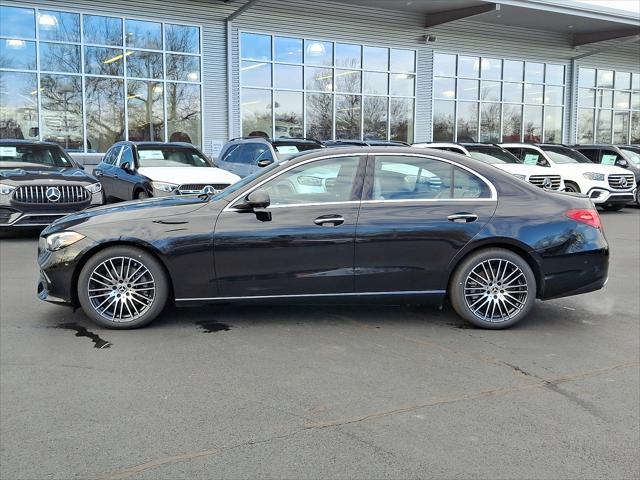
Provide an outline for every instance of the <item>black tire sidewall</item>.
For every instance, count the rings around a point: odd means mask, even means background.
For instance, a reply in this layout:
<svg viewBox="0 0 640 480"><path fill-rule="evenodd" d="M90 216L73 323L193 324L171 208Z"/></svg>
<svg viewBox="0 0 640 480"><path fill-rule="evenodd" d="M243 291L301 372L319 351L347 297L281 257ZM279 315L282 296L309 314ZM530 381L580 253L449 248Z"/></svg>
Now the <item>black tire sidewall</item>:
<svg viewBox="0 0 640 480"><path fill-rule="evenodd" d="M169 294L169 282L163 266L153 255L140 248L129 246L113 246L100 251L92 256L83 267L78 277L77 292L79 301L85 314L94 322L106 328L115 329L130 329L142 327L150 323L164 310ZM153 304L141 317L133 321L121 323L109 321L94 310L88 297L88 280L91 273L99 264L110 258L123 256L133 258L142 263L149 269L155 281L156 292Z"/></svg>
<svg viewBox="0 0 640 480"><path fill-rule="evenodd" d="M580 193L580 189L577 186L577 185L572 182L566 182L565 180L565 191L575 193Z"/></svg>
<svg viewBox="0 0 640 480"><path fill-rule="evenodd" d="M449 288L449 299L456 313L476 327L487 329L504 329L510 327L526 317L530 312L535 302L537 287L535 276L529 264L520 256L510 250L498 248L482 249L473 253L461 262L452 276ZM464 283L471 270L480 263L489 259L502 259L510 261L519 267L525 275L530 290L524 306L518 314L508 321L496 323L486 322L476 317L467 305L464 296Z"/></svg>

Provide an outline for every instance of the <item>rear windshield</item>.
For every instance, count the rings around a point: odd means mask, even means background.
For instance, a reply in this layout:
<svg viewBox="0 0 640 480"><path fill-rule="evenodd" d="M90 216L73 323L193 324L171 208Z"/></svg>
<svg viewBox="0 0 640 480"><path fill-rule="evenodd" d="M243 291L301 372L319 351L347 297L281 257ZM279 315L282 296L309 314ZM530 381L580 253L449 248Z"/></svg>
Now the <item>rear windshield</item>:
<svg viewBox="0 0 640 480"><path fill-rule="evenodd" d="M45 145L0 145L0 169L27 169L31 168L44 169L62 169L71 168L76 166L70 158L58 147Z"/></svg>
<svg viewBox="0 0 640 480"><path fill-rule="evenodd" d="M554 162L559 164L582 163L593 163L586 157L577 151L569 148L563 147L543 147L543 149Z"/></svg>
<svg viewBox="0 0 640 480"><path fill-rule="evenodd" d="M491 146L466 146L467 149L472 157L485 163L491 164L518 163L522 163L517 157L505 150L499 147Z"/></svg>
<svg viewBox="0 0 640 480"><path fill-rule="evenodd" d="M626 158L636 165L640 164L640 148L626 147L620 147L621 150L625 152Z"/></svg>
<svg viewBox="0 0 640 480"><path fill-rule="evenodd" d="M212 163L197 150L183 147L160 146L158 147L138 147L138 167L213 167Z"/></svg>

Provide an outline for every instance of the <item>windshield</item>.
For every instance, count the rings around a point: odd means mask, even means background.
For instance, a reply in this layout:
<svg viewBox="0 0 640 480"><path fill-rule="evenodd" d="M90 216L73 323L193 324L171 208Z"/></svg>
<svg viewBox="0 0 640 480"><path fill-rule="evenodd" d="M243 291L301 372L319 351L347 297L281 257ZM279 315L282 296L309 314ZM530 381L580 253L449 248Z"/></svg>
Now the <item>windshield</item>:
<svg viewBox="0 0 640 480"><path fill-rule="evenodd" d="M583 163L593 163L586 157L577 151L569 148L563 147L545 147L542 149L546 152L553 162L560 164Z"/></svg>
<svg viewBox="0 0 640 480"><path fill-rule="evenodd" d="M0 169L27 169L31 168L42 169L63 169L72 168L76 166L68 156L58 147L45 145L28 145L0 145Z"/></svg>
<svg viewBox="0 0 640 480"><path fill-rule="evenodd" d="M472 157L485 163L492 164L503 164L507 163L514 164L522 163L514 155L499 147L487 146L466 146L467 149Z"/></svg>
<svg viewBox="0 0 640 480"><path fill-rule="evenodd" d="M626 147L620 147L620 149L624 152L627 159L633 163L637 165L640 165L640 148Z"/></svg>
<svg viewBox="0 0 640 480"><path fill-rule="evenodd" d="M138 167L212 167L213 165L209 160L196 150L191 148L167 146L159 146L155 147L138 147Z"/></svg>

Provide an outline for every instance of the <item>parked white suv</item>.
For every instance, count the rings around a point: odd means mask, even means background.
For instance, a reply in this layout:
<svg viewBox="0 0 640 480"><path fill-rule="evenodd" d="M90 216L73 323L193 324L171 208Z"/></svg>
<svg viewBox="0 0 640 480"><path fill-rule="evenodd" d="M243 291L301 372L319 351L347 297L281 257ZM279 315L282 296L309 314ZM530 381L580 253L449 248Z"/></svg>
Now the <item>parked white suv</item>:
<svg viewBox="0 0 640 480"><path fill-rule="evenodd" d="M449 151L462 154L492 165L536 186L553 190L564 190L564 182L561 173L546 168L535 165L529 165L525 164L505 149L493 144L471 143L455 144L457 143L419 143L411 146L422 148L431 148Z"/></svg>
<svg viewBox="0 0 640 480"><path fill-rule="evenodd" d="M501 144L501 146L519 158L526 164L536 164L546 168L550 168L561 171L564 179L566 191L582 193L590 197L594 204L601 206L607 210L619 210L634 200L634 193L636 186L634 174L627 170L616 166L595 164L576 150L566 146L551 144L540 144L536 145L516 143Z"/></svg>

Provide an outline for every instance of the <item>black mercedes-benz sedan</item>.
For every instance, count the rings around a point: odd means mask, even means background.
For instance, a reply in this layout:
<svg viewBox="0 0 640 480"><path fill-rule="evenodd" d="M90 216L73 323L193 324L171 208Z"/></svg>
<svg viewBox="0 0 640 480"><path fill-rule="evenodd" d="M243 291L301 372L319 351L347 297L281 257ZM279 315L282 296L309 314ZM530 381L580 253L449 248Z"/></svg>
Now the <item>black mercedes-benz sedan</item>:
<svg viewBox="0 0 640 480"><path fill-rule="evenodd" d="M16 227L33 227L44 226L68 214L93 206L103 205L104 201L101 185L98 180L84 171L82 166L77 163L58 145L54 143L19 140L0 140L0 229L5 230Z"/></svg>
<svg viewBox="0 0 640 480"><path fill-rule="evenodd" d="M536 298L546 299L600 290L607 280L609 249L596 210L589 199L580 195L544 191L492 166L473 159L443 151L402 147L350 147L305 152L265 168L214 195L160 198L102 207L70 216L54 223L41 233L38 260L41 272L37 295L43 300L78 305L95 322L110 328L137 328L150 322L159 315L169 300L181 306L211 302L321 301L402 302L442 305L447 299L458 314L476 326L497 329L511 326L529 314Z"/></svg>

